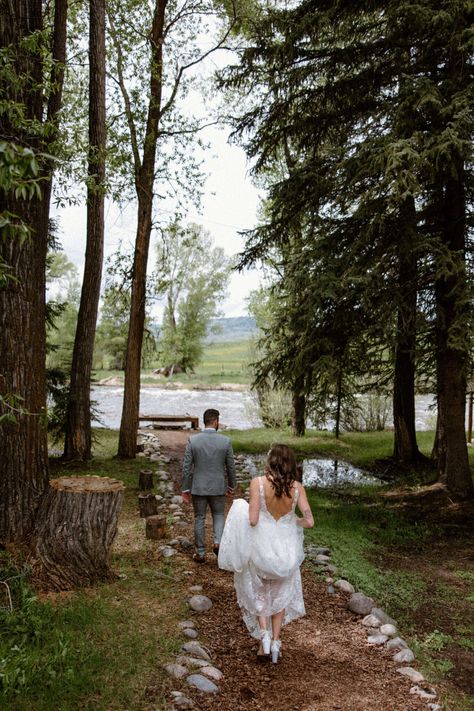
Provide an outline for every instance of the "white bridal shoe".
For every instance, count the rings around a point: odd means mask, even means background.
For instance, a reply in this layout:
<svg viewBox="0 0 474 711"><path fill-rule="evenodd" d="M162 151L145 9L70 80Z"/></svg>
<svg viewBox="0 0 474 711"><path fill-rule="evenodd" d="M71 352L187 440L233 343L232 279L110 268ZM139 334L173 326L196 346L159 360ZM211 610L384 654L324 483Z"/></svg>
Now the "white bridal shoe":
<svg viewBox="0 0 474 711"><path fill-rule="evenodd" d="M263 649L263 653L266 655L270 655L271 641L271 635L269 631L265 630L261 630L260 633L261 640Z"/></svg>
<svg viewBox="0 0 474 711"><path fill-rule="evenodd" d="M271 643L271 648L272 662L277 664L281 646L281 641L279 640L273 640Z"/></svg>

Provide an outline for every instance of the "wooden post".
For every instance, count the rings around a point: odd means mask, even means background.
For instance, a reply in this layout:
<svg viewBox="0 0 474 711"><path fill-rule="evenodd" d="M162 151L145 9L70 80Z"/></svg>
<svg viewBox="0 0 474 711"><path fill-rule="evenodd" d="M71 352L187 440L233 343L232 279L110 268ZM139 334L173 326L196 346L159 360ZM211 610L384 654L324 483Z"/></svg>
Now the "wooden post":
<svg viewBox="0 0 474 711"><path fill-rule="evenodd" d="M139 473L139 490L149 490L153 488L153 474L152 470L141 470Z"/></svg>
<svg viewBox="0 0 474 711"><path fill-rule="evenodd" d="M138 502L139 506L140 516L145 518L151 516L156 515L158 511L158 503L154 494L139 494L138 497Z"/></svg>
<svg viewBox="0 0 474 711"><path fill-rule="evenodd" d="M62 590L91 585L102 580L111 580L116 578L115 573L110 569L108 560L110 549L117 531L119 514L123 498L124 486L122 482L108 477L90 476L64 477L51 481L47 492L41 503L38 513L35 533L36 537L37 573L50 589Z"/></svg>
<svg viewBox="0 0 474 711"><path fill-rule="evenodd" d="M160 539L166 538L168 534L167 532L166 517L159 515L149 516L146 520L146 538L155 540Z"/></svg>

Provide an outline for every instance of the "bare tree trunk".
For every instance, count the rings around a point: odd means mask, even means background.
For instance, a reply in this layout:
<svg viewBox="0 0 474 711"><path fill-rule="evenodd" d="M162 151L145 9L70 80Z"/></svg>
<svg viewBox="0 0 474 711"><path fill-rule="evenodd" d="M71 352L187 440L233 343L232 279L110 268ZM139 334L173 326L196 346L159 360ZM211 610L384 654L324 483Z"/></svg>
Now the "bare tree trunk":
<svg viewBox="0 0 474 711"><path fill-rule="evenodd" d="M417 261L413 251L416 234L416 212L413 198L407 198L401 212L401 229L404 234L399 246L399 279L398 288L399 300L397 320L397 336L395 358L395 370L393 394L394 450L394 459L404 463L413 463L421 458L416 439L415 410L415 360L417 301Z"/></svg>
<svg viewBox="0 0 474 711"><path fill-rule="evenodd" d="M339 357L338 362L337 385L337 391L336 395L337 399L336 407L335 426L335 437L339 439L340 431L341 408L342 404L342 390L343 370L343 366L342 359L343 358Z"/></svg>
<svg viewBox="0 0 474 711"><path fill-rule="evenodd" d="M118 456L124 458L134 458L136 454L137 434L139 413L141 357L145 318L146 275L152 220L156 149L161 108L162 80L162 48L165 12L167 0L156 0L151 37L152 52L150 82L150 98L142 164L136 167L136 186L138 201L138 215L132 279L130 316L126 356L123 406L119 438Z"/></svg>
<svg viewBox="0 0 474 711"><path fill-rule="evenodd" d="M473 486L468 459L465 426L465 402L468 356L466 339L461 335L467 321L467 305L465 263L465 196L464 183L465 177L462 162L458 162L456 178L451 174L446 178L444 208L445 221L444 232L444 243L452 258L452 264L448 273L446 262L438 266L438 276L435 286L437 313L436 333L437 337L437 386L439 427L438 450L438 472L440 481L445 482L449 491L458 498L470 498L473 494Z"/></svg>
<svg viewBox="0 0 474 711"><path fill-rule="evenodd" d="M45 277L52 167L47 160L40 167L43 183L41 199L19 200L0 192L0 211L9 210L31 229L31 237L22 243L15 235L0 241L0 257L5 261L10 278L0 292L0 394L5 398L18 397L25 414L18 414L16 424L0 423L0 540L10 541L23 539L32 528L37 507L48 483L48 465L45 417L46 411L45 350ZM22 82L5 88L11 99L23 103L26 118L41 125L43 118L43 65L40 48L32 49L21 45L22 40L42 30L42 0L18 0L14 3L0 0L0 46L10 46L15 57L15 70ZM56 0L52 51L55 62L52 68L53 89L50 95L46 113L50 128L46 135L25 133L3 121L2 128L3 138L48 153L48 145L56 138L55 123L61 103L66 34L67 0Z"/></svg>
<svg viewBox="0 0 474 711"><path fill-rule="evenodd" d="M306 415L306 396L304 392L304 382L305 380L304 375L297 378L292 391L292 403L293 411L292 424L293 436L302 437L305 435Z"/></svg>
<svg viewBox="0 0 474 711"><path fill-rule="evenodd" d="M106 138L105 69L105 0L90 0L89 71L89 151L87 217L87 240L84 273L72 361L64 456L68 460L87 460L91 458L91 444L90 384L92 369L94 344L100 292L104 242L104 194Z"/></svg>

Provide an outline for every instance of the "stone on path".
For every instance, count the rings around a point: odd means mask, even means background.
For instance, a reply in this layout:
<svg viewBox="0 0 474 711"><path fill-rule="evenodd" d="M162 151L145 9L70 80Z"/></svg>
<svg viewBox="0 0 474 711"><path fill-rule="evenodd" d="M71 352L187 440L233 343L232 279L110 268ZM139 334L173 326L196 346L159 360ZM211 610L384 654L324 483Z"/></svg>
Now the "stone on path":
<svg viewBox="0 0 474 711"><path fill-rule="evenodd" d="M410 694L415 694L421 698L427 700L432 700L436 699L437 695L436 691L431 687L424 688L417 685L410 688ZM434 705L430 704L430 708Z"/></svg>
<svg viewBox="0 0 474 711"><path fill-rule="evenodd" d="M401 650L394 655L393 660L397 663L409 663L414 661L415 657L414 653L408 648Z"/></svg>
<svg viewBox="0 0 474 711"><path fill-rule="evenodd" d="M175 659L177 663L183 665L200 668L205 666L209 666L209 660L192 657L183 656L179 656Z"/></svg>
<svg viewBox="0 0 474 711"><path fill-rule="evenodd" d="M330 556L322 554L317 554L315 558L315 562L318 564L323 564L327 563L331 560L330 557Z"/></svg>
<svg viewBox="0 0 474 711"><path fill-rule="evenodd" d="M182 629L187 628L194 628L195 626L195 622L191 620L183 620L185 621L181 621L178 623L178 627Z"/></svg>
<svg viewBox="0 0 474 711"><path fill-rule="evenodd" d="M327 547L316 547L315 552L318 555L324 555L329 556L330 554L330 549Z"/></svg>
<svg viewBox="0 0 474 711"><path fill-rule="evenodd" d="M176 554L176 550L170 546L168 545L169 546L164 546L161 552L163 556L163 557L168 558L173 556Z"/></svg>
<svg viewBox="0 0 474 711"><path fill-rule="evenodd" d="M187 627L182 630L183 634L187 637L191 639L196 639L199 635L198 631L196 629L190 628Z"/></svg>
<svg viewBox="0 0 474 711"><path fill-rule="evenodd" d="M223 675L221 671L215 667L211 666L207 666L205 667L201 667L200 672L200 673L205 675L215 681L220 681L223 677Z"/></svg>
<svg viewBox="0 0 474 711"><path fill-rule="evenodd" d="M198 594L192 596L189 601L189 605L191 609L197 612L205 612L211 609L212 605L212 601L207 596Z"/></svg>
<svg viewBox="0 0 474 711"><path fill-rule="evenodd" d="M366 627L375 628L379 628L380 624L380 623L379 619L375 616L371 614L369 614L365 616L361 622L362 625Z"/></svg>
<svg viewBox="0 0 474 711"><path fill-rule="evenodd" d="M214 693L218 692L218 688L210 679L205 676L201 674L192 674L186 678L187 683L201 691L207 693Z"/></svg>
<svg viewBox="0 0 474 711"><path fill-rule="evenodd" d="M168 674L176 679L182 678L188 674L188 670L187 667L176 663L171 663L164 665L164 668Z"/></svg>
<svg viewBox="0 0 474 711"><path fill-rule="evenodd" d="M183 497L180 495L174 495L171 500L171 503L180 505L183 504Z"/></svg>
<svg viewBox="0 0 474 711"><path fill-rule="evenodd" d="M408 649L408 645L407 644L404 640L399 637L396 637L387 642L386 648L389 650L395 650Z"/></svg>
<svg viewBox="0 0 474 711"><path fill-rule="evenodd" d="M369 612L379 618L381 624L391 624L396 626L396 622L381 608L373 607Z"/></svg>
<svg viewBox="0 0 474 711"><path fill-rule="evenodd" d="M380 628L380 632L390 637L393 637L397 635L397 627L391 624L383 624Z"/></svg>
<svg viewBox="0 0 474 711"><path fill-rule="evenodd" d="M185 643L182 647L182 651L183 651L195 657L207 660L207 661L211 661L210 655L208 653L200 643L196 641L192 641Z"/></svg>
<svg viewBox="0 0 474 711"><path fill-rule="evenodd" d="M371 611L373 607L374 601L369 597L359 592L357 592L352 594L352 595L348 602L348 608L353 612L360 615L368 615Z"/></svg>
<svg viewBox="0 0 474 711"><path fill-rule="evenodd" d="M182 692L178 691L172 691L171 694L173 698L174 708L194 708L194 703L189 697L185 696Z"/></svg>
<svg viewBox="0 0 474 711"><path fill-rule="evenodd" d="M369 635L367 639L368 644L373 645L379 645L383 644L387 641L388 637L386 635L382 634L375 634L373 635Z"/></svg>
<svg viewBox="0 0 474 711"><path fill-rule="evenodd" d="M396 669L397 673L408 677L414 684L418 684L424 681L423 675L412 667L401 667Z"/></svg>
<svg viewBox="0 0 474 711"><path fill-rule="evenodd" d="M189 591L193 593L198 593L202 592L203 588L203 586L201 585L194 585L190 587L189 586Z"/></svg>
<svg viewBox="0 0 474 711"><path fill-rule="evenodd" d="M336 591L333 585L328 585L326 590L328 594L333 595L337 592Z"/></svg>
<svg viewBox="0 0 474 711"><path fill-rule="evenodd" d="M350 582L344 579L338 579L334 584L334 586L343 592L350 593L354 593L355 589L354 588Z"/></svg>

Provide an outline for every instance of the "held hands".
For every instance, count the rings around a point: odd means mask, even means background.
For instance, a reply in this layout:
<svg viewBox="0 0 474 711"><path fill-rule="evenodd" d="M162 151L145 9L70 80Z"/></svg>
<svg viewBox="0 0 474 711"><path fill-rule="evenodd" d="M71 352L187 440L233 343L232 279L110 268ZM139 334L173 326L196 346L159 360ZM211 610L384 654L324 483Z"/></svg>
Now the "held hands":
<svg viewBox="0 0 474 711"><path fill-rule="evenodd" d="M230 498L230 499L234 498L234 489L229 487L226 492L226 497Z"/></svg>
<svg viewBox="0 0 474 711"><path fill-rule="evenodd" d="M182 492L183 503L188 504L191 502L191 494L188 490L188 492Z"/></svg>

